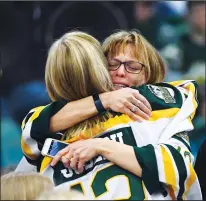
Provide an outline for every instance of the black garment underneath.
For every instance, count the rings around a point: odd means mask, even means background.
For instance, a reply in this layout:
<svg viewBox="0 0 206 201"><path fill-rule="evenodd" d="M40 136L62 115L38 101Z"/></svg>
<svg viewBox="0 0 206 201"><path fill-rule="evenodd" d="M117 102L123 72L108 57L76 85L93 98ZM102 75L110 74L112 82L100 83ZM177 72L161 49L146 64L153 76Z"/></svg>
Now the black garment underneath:
<svg viewBox="0 0 206 201"><path fill-rule="evenodd" d="M197 157L195 164L195 170L197 174L200 184L202 192L203 200L206 200L206 139L205 139L202 144L198 152Z"/></svg>

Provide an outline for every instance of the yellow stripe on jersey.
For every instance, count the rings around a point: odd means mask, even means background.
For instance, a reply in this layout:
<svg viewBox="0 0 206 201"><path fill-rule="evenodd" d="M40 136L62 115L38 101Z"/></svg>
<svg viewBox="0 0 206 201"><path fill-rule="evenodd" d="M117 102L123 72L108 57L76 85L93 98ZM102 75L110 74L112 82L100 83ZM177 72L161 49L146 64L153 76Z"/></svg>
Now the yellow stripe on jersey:
<svg viewBox="0 0 206 201"><path fill-rule="evenodd" d="M189 91L189 93L192 93L192 102L194 107L194 111L191 115L191 119L193 119L196 111L195 109L197 108L198 104L196 100L196 90L195 86L192 82L192 81L185 80L181 80L179 81L169 82L169 84L170 84L177 87L177 86L184 85L182 86L181 87ZM187 95L189 95L188 93Z"/></svg>
<svg viewBox="0 0 206 201"><path fill-rule="evenodd" d="M28 122L32 122L33 121L37 118L38 118L38 117L40 113L46 106L41 106L33 109L34 111L33 115L29 118Z"/></svg>
<svg viewBox="0 0 206 201"><path fill-rule="evenodd" d="M145 198L144 199L144 200L148 200L148 197L146 188L143 181L142 182L142 186Z"/></svg>
<svg viewBox="0 0 206 201"><path fill-rule="evenodd" d="M187 81L189 80L182 80L178 81L170 82L167 83L176 87L178 87L178 86L182 88L183 89L184 89L183 93L186 95L188 95L189 91L188 93L188 90L185 89L183 85L189 82ZM190 82L191 84L191 81Z"/></svg>
<svg viewBox="0 0 206 201"><path fill-rule="evenodd" d="M81 187L81 189L84 195L86 196L86 191L84 187L83 182L79 181L76 182L71 185L70 184L70 189L73 189L71 188L75 189L76 186L80 185Z"/></svg>
<svg viewBox="0 0 206 201"><path fill-rule="evenodd" d="M184 84L186 80L181 80L177 81L169 82L167 83L170 84L176 87L177 86Z"/></svg>
<svg viewBox="0 0 206 201"><path fill-rule="evenodd" d="M193 167L190 162L189 165L189 177L186 181L186 186L185 184L186 188L185 191L183 195L183 199L186 200L186 197L188 193L190 188L195 181L196 181L197 177Z"/></svg>
<svg viewBox="0 0 206 201"><path fill-rule="evenodd" d="M40 173L41 173L47 168L50 163L51 163L52 159L51 157L45 156L41 163Z"/></svg>
<svg viewBox="0 0 206 201"><path fill-rule="evenodd" d="M21 126L22 131L25 125L25 121L27 116L23 119Z"/></svg>
<svg viewBox="0 0 206 201"><path fill-rule="evenodd" d="M176 176L174 167L173 163L172 158L167 151L163 146L161 146L161 150L163 161L164 166L164 170L166 182L169 186L169 193L173 201L174 199L175 201L175 193L177 189L176 186L177 186L176 181Z"/></svg>
<svg viewBox="0 0 206 201"><path fill-rule="evenodd" d="M30 129L27 133L27 135L23 135L21 139L21 144L22 150L25 155L31 159L35 160L38 156L33 153L32 149L25 140L24 137L26 137L26 139L30 139L31 138L30 133L31 132ZM33 122L37 117L38 119L38 117L40 113L46 106L41 106L37 107L31 110L30 113L33 112L34 112L27 122L25 122L25 118L22 124L23 132L24 132L24 125L25 123L29 123Z"/></svg>
<svg viewBox="0 0 206 201"><path fill-rule="evenodd" d="M149 120L150 121L157 121L158 119L165 118L171 118L175 116L179 111L181 109L177 108L172 108L168 109L160 110L152 111L152 114Z"/></svg>
<svg viewBox="0 0 206 201"><path fill-rule="evenodd" d="M83 131L77 136L71 138L71 139L66 140L64 141L69 143L82 139L86 139L94 137L106 131L106 130L118 125L124 124L128 124L129 122L133 121L130 117L124 114L123 114L119 116L116 115L115 117L111 118L110 118L106 121L105 122L101 122L101 125L95 125L95 127Z"/></svg>
<svg viewBox="0 0 206 201"><path fill-rule="evenodd" d="M25 123L28 123L24 121L26 120L28 114L30 113L34 113L32 112L36 113L37 111L38 115L36 118L33 119L33 120L37 118L39 115L39 114L46 106L39 106L37 107L36 107L29 111L29 112L23 120L22 123L21 127L22 131L25 125ZM29 120L31 118L30 116ZM39 111L40 109L40 112Z"/></svg>
<svg viewBox="0 0 206 201"><path fill-rule="evenodd" d="M192 121L190 117L187 118L187 119L190 124L193 125Z"/></svg>
<svg viewBox="0 0 206 201"><path fill-rule="evenodd" d="M39 156L34 154L33 153L30 147L24 142L23 138L21 138L21 147L24 154L31 159L33 159L33 160L37 158Z"/></svg>
<svg viewBox="0 0 206 201"><path fill-rule="evenodd" d="M83 131L78 135L68 140L66 140L64 141L70 143L81 139L86 139L94 137L106 131L106 130L118 125L124 124L128 124L129 122L133 122L133 120L128 116L124 114L121 114L123 115L113 117L108 119L107 121L101 123L101 125L95 125L95 127ZM147 121L156 121L162 118L171 118L175 116L179 111L181 109L177 108L170 108L172 109L168 109L153 111L151 116L149 120Z"/></svg>
<svg viewBox="0 0 206 201"><path fill-rule="evenodd" d="M192 102L195 109L196 109L198 105L195 98L195 92L196 94L195 89L196 91L194 84L192 83L188 83L185 87L188 91L189 89L190 94L191 93L191 91L194 96L192 99ZM194 110L194 111L191 115L191 119L193 119L196 112L196 110Z"/></svg>

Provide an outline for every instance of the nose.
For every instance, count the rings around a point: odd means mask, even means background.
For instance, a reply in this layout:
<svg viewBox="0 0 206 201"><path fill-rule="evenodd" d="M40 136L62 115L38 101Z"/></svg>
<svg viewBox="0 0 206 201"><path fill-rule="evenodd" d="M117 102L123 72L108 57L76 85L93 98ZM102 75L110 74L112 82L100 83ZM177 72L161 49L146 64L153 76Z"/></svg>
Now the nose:
<svg viewBox="0 0 206 201"><path fill-rule="evenodd" d="M120 64L122 65L116 70L116 76L123 77L126 75L126 71L124 67L124 64Z"/></svg>

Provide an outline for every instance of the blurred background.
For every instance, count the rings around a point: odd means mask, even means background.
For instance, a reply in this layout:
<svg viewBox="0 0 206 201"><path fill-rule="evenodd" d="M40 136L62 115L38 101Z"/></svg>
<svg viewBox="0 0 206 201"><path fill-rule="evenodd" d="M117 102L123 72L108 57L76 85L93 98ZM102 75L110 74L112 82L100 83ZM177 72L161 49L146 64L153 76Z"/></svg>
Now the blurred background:
<svg viewBox="0 0 206 201"><path fill-rule="evenodd" d="M192 152L196 156L199 146L206 137L205 120L205 34L205 1L151 1L132 1L127 2L121 1L104 2L96 1L83 2L77 1L61 1L57 2L41 1L24 1L20 2L14 1L7 2L0 2L0 53L1 103L1 168L10 168L15 167L22 157L22 153L20 145L21 129L21 122L30 109L37 106L48 104L49 100L44 83L44 71L47 54L48 49L54 39L58 38L67 31L75 29L88 32L101 41L115 30L120 29L139 29L142 34L156 47L164 59L167 65L167 75L165 81L171 81L183 79L195 79L199 85L198 92L199 107L194 121L195 129L189 133L191 141Z"/></svg>

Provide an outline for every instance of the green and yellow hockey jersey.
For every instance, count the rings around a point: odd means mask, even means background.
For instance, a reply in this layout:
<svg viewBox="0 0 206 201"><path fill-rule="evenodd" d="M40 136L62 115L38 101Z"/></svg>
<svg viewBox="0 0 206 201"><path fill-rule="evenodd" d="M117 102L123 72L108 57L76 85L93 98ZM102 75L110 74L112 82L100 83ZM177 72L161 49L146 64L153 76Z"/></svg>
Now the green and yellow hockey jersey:
<svg viewBox="0 0 206 201"><path fill-rule="evenodd" d="M154 85L143 85L137 88L142 95L149 101L152 107L152 115L150 119L141 123L133 121L126 115L118 113L113 117L101 123L104 126L97 126L93 128L93 137L103 137L133 146L136 157L142 169L142 179L112 163L101 156L99 156L88 162L85 166L84 172L80 174L69 168L65 168L60 161L55 167L50 167L51 158L41 156L41 150L46 138L62 139L63 133L50 133L49 128L49 118L67 103L65 102L55 102L48 105L32 109L25 118L22 124L22 150L29 163L36 165L39 171L53 179L58 188L71 188L80 190L87 196L92 199L107 200L121 199L130 200L157 199L163 200L168 199L181 199L185 200L190 199L202 199L199 183L193 167L194 158L192 156L186 132L193 129L192 121L198 104L196 98L196 85L194 81L187 80L168 83L162 83ZM67 142L72 142L82 137L71 139ZM83 132L84 138L88 133L92 130Z"/></svg>

